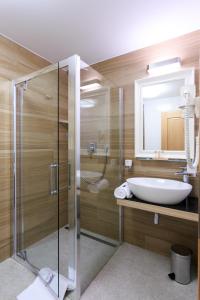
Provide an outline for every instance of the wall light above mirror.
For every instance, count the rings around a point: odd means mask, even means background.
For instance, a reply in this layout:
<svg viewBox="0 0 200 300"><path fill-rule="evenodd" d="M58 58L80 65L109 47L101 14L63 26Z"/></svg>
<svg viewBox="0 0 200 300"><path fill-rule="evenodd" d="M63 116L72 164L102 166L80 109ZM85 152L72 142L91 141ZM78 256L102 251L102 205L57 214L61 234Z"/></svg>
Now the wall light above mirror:
<svg viewBox="0 0 200 300"><path fill-rule="evenodd" d="M186 159L185 146L185 130L184 111L181 107L185 106L185 99L181 93L184 86L194 86L194 68L190 69L183 69L177 72L169 73L162 75L149 77L135 81L135 157L143 159L159 159L168 160L173 159L177 160L181 159L182 160ZM191 151L194 155L195 125L194 115L190 116L190 135L191 141L190 143Z"/></svg>
<svg viewBox="0 0 200 300"><path fill-rule="evenodd" d="M172 72L177 70L181 68L181 59L179 57L175 57L167 60L157 62L149 64L147 67L147 72L152 75L164 74Z"/></svg>

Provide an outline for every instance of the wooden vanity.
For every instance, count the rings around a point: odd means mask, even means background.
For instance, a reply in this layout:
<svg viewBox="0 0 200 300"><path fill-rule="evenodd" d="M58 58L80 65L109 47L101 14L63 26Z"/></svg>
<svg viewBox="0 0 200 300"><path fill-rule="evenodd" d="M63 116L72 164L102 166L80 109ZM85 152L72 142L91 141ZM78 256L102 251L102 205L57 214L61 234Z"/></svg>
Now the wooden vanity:
<svg viewBox="0 0 200 300"><path fill-rule="evenodd" d="M195 198L189 198L188 202L189 204L188 208L186 208L186 206L184 202L180 203L179 205L175 205L167 206L149 203L144 201L142 201L136 198L131 198L133 199L126 199L120 200L122 199L117 199L117 204L122 207L124 207L136 209L158 214L176 218L190 221L197 222L199 221L198 208L198 200Z"/></svg>

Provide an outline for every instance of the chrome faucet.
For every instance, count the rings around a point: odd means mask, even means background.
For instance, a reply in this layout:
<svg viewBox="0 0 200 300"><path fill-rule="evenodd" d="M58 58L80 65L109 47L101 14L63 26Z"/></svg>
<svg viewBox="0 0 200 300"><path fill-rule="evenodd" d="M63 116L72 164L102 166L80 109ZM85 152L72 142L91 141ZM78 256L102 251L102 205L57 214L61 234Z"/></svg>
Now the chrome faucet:
<svg viewBox="0 0 200 300"><path fill-rule="evenodd" d="M180 167L181 171L176 172L175 174L178 175L182 175L183 177L183 182L188 183L189 183L189 175L190 175L187 171L187 167Z"/></svg>
<svg viewBox="0 0 200 300"><path fill-rule="evenodd" d="M91 155L95 153L97 149L97 144L94 142L92 142L88 144L88 153Z"/></svg>

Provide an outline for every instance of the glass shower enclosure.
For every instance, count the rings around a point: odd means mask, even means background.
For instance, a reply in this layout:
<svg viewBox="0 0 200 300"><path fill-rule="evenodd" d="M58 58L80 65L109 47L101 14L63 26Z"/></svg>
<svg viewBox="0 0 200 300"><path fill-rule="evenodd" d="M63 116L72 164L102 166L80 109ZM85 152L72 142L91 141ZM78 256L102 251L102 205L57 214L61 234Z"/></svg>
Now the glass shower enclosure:
<svg viewBox="0 0 200 300"><path fill-rule="evenodd" d="M28 268L44 282L56 299L63 299L63 294L66 289L72 299L80 299L80 296L120 245L121 237L121 214L113 197L113 190L121 181L121 172L123 155L122 150L122 91L116 87L88 65L81 61L79 56L76 55L24 77L13 81L13 134L14 156L13 160L14 172L13 231L14 248L13 255L16 260Z"/></svg>

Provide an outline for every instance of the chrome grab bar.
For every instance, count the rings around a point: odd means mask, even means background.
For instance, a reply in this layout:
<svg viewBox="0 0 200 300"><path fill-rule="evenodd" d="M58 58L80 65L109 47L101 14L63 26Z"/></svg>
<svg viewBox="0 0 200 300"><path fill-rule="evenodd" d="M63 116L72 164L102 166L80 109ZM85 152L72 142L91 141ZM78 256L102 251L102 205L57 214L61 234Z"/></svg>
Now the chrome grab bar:
<svg viewBox="0 0 200 300"><path fill-rule="evenodd" d="M58 164L54 163L53 162L50 166L50 195L57 195L58 193Z"/></svg>

